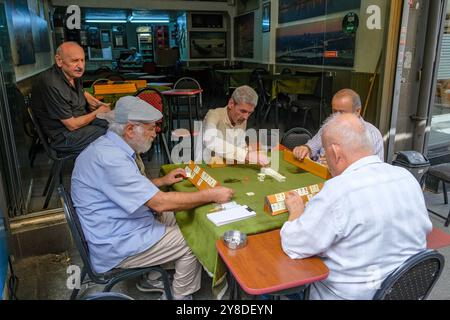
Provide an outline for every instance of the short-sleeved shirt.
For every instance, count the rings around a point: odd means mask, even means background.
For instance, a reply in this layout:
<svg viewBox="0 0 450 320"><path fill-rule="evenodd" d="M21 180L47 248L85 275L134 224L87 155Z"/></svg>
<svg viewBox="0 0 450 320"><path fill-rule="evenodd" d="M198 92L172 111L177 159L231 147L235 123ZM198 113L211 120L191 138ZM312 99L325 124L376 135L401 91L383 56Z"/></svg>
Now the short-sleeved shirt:
<svg viewBox="0 0 450 320"><path fill-rule="evenodd" d="M155 219L153 211L145 204L160 191L152 182L140 173L135 161L135 152L124 140L112 131L108 131L105 135L99 138L88 146L77 158L73 172L71 192L73 203L77 213L88 244L91 262L95 271L100 272L105 272L115 267L128 257L138 254L148 249L160 240L165 232L165 226Z"/></svg>
<svg viewBox="0 0 450 320"><path fill-rule="evenodd" d="M32 99L33 111L46 135L53 139L60 134L70 132L60 120L69 119L73 117L79 117L87 114L87 102L83 92L82 83L80 78L74 80L75 86L71 85L61 69L56 65L42 73L33 88L32 95Z"/></svg>

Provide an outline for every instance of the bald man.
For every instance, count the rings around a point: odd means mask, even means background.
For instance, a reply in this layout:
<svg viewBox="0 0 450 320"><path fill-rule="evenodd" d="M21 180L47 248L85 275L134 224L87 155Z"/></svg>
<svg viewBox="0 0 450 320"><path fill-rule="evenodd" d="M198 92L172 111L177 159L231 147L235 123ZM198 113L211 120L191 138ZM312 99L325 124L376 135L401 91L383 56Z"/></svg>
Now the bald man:
<svg viewBox="0 0 450 320"><path fill-rule="evenodd" d="M354 91L350 89L343 89L335 94L332 100L332 113L352 113L361 118L361 100L359 95ZM324 151L321 140L322 132L321 128L316 135L304 145L296 147L293 151L296 158L303 160L306 156L316 161L322 156L324 156ZM384 147L382 135L378 129L369 122L363 121L364 126L369 132L371 141L375 149L375 154L378 155L381 160L384 161Z"/></svg>
<svg viewBox="0 0 450 320"><path fill-rule="evenodd" d="M329 269L328 279L313 284L310 293L312 299L352 299L365 300L372 299L383 280L407 259L426 248L426 237L432 228L425 204L422 190L415 178L405 169L384 163L375 154L370 134L361 118L354 114L342 114L336 113L324 124L322 139L328 165L333 178L327 181L322 191L311 200L306 208L301 197L294 193L287 196L286 205L289 211L289 218L281 230L282 248L293 259L301 259L317 255L321 257Z"/></svg>
<svg viewBox="0 0 450 320"><path fill-rule="evenodd" d="M107 122L96 118L97 113L107 112L111 110L108 105L101 102L88 93L83 91L81 78L85 69L85 56L84 49L75 42L65 42L57 48L54 66L41 74L39 79L33 87L32 96L32 104L33 110L45 134L49 137L51 146L60 153L79 153L93 141L104 134L107 129Z"/></svg>

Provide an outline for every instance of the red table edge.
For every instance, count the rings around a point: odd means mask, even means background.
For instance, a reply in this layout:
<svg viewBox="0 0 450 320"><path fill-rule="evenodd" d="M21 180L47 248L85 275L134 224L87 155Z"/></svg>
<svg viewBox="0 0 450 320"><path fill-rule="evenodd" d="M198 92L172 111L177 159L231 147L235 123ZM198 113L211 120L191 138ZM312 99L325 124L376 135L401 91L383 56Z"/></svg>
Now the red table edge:
<svg viewBox="0 0 450 320"><path fill-rule="evenodd" d="M235 274L234 274L226 260L221 254L221 253L218 249L218 252L224 262L227 266L229 272L231 272L236 280L239 284L242 289L248 294L253 295L261 295L269 293L273 293L302 286L308 284L326 279L329 274L329 270L321 276L319 276L305 280L288 284L282 285L277 285L269 288L263 289L256 289L250 288L244 285L239 277ZM216 240L216 248L219 249L217 243L222 240Z"/></svg>

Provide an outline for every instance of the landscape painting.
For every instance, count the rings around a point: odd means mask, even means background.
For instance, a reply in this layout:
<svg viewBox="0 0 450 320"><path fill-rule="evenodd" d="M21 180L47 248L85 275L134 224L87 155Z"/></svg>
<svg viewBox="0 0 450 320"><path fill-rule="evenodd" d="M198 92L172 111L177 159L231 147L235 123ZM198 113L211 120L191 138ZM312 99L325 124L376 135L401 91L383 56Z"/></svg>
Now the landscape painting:
<svg viewBox="0 0 450 320"><path fill-rule="evenodd" d="M240 16L234 18L235 32L234 53L235 57L248 58L253 58L254 52L254 12L253 12Z"/></svg>
<svg viewBox="0 0 450 320"><path fill-rule="evenodd" d="M354 9L359 9L361 4L361 0L279 0L279 23L281 24L305 19L340 12L346 11Z"/></svg>
<svg viewBox="0 0 450 320"><path fill-rule="evenodd" d="M342 31L342 19L329 20L303 24L277 29L276 52L276 62L280 63L310 65L324 65L331 66L354 67L355 45L355 34L347 34Z"/></svg>
<svg viewBox="0 0 450 320"><path fill-rule="evenodd" d="M12 18L12 34L14 35L14 39L12 42L12 52L14 64L18 65L35 64L35 51L33 43L33 35L31 25L31 18L28 6L27 0L7 0L7 14Z"/></svg>
<svg viewBox="0 0 450 320"><path fill-rule="evenodd" d="M190 59L211 58L227 58L226 37L226 32L190 32Z"/></svg>

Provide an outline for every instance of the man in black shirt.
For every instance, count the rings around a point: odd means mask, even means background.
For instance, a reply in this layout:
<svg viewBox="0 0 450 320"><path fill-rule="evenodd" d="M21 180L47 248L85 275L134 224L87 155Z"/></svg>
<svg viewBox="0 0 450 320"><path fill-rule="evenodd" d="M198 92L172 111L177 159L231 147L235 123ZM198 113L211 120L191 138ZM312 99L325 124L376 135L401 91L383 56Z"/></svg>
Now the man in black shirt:
<svg viewBox="0 0 450 320"><path fill-rule="evenodd" d="M65 42L57 49L55 57L56 64L47 71L43 72L38 81L33 87L32 96L33 110L45 134L49 137L51 146L56 150L63 153L79 153L93 141L104 134L107 129L107 122L96 118L97 113L107 112L111 110L108 105L101 102L88 93L83 91L81 78L85 69L85 56L83 48L75 42Z"/></svg>

